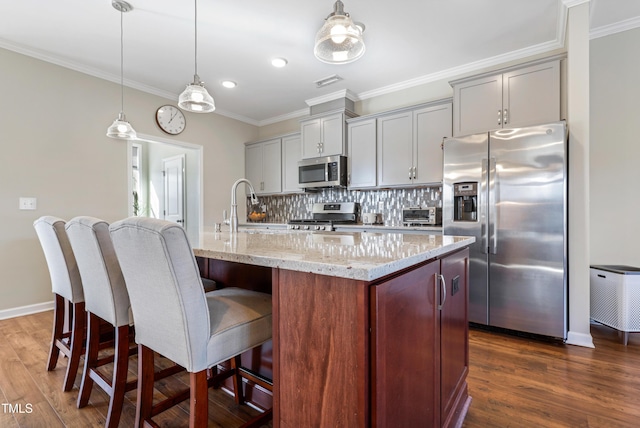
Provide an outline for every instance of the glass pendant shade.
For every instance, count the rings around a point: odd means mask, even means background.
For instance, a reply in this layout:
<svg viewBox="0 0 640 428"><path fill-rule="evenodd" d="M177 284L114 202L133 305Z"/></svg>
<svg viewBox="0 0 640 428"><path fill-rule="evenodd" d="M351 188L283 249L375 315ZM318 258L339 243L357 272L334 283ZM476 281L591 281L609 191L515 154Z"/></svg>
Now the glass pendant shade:
<svg viewBox="0 0 640 428"><path fill-rule="evenodd" d="M362 35L364 31L364 25L359 23L354 23L348 14L344 13L342 2L338 0L336 3L335 10L326 20L324 24L317 34L315 41L314 54L316 58L323 62L333 64L343 64L352 62L360 58L365 53L365 46Z"/></svg>
<svg viewBox="0 0 640 428"><path fill-rule="evenodd" d="M188 85L184 91L179 95L178 106L183 109L191 112L200 113L207 113L215 110L214 100L213 99L204 86L197 75L194 76L194 82Z"/></svg>
<svg viewBox="0 0 640 428"><path fill-rule="evenodd" d="M107 130L106 135L110 138L130 140L132 139L136 139L137 135L135 131L127 120L125 114L122 112L120 112L117 119L111 124Z"/></svg>

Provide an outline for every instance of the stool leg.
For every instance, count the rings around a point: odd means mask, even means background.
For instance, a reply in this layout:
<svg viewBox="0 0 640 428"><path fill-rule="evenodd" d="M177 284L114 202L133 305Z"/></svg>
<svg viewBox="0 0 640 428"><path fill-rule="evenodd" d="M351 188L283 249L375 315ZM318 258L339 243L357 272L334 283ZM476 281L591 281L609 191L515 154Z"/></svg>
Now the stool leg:
<svg viewBox="0 0 640 428"><path fill-rule="evenodd" d="M88 313L87 339L84 368L77 403L77 408L84 408L88 403L94 382L91 376L91 371L97 367L100 339L100 319L94 313Z"/></svg>
<svg viewBox="0 0 640 428"><path fill-rule="evenodd" d="M129 353L129 325L116 327L116 331L113 376L112 385L112 389L107 418L105 426L108 428L114 428L118 426L122 410L126 387Z"/></svg>
<svg viewBox="0 0 640 428"><path fill-rule="evenodd" d="M65 309L64 306L64 298L57 294L55 294L54 313L54 317L52 334L51 345L47 365L47 371L51 371L56 367L60 352L58 348L57 341L62 339L63 331Z"/></svg>
<svg viewBox="0 0 640 428"><path fill-rule="evenodd" d="M139 428L143 428L146 421L151 419L152 415L154 380L154 351L144 345L138 344L138 381L137 394L136 417L135 426Z"/></svg>
<svg viewBox="0 0 640 428"><path fill-rule="evenodd" d="M243 386L242 377L240 372L241 362L241 355L236 356L231 358L230 363L231 368L234 372L233 377L234 397L236 404L243 404L244 402Z"/></svg>
<svg viewBox="0 0 640 428"><path fill-rule="evenodd" d="M79 365L80 358L82 353L83 343L85 338L86 318L85 306L84 302L73 303L73 318L71 332L70 355L66 372L63 389L65 392L71 390L73 386Z"/></svg>
<svg viewBox="0 0 640 428"><path fill-rule="evenodd" d="M195 373L190 373L190 407L189 428L198 428L207 426L208 422L208 392L207 371L203 370Z"/></svg>

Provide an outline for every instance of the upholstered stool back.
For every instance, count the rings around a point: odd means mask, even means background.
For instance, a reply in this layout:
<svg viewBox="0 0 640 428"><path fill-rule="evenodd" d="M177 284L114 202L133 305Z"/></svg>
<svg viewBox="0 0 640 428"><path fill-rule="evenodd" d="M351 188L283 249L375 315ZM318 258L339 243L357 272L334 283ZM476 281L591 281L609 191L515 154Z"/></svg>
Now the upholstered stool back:
<svg viewBox="0 0 640 428"><path fill-rule="evenodd" d="M109 224L97 218L84 216L71 219L66 226L66 231L76 258L85 291L85 307L87 311L93 313L114 326L118 327L130 324L130 303L123 275L109 233Z"/></svg>
<svg viewBox="0 0 640 428"><path fill-rule="evenodd" d="M205 370L208 366L207 355L207 346L210 336L210 326L209 311L195 258L183 228L177 224L149 218L133 217L112 224L110 228L112 238L126 281L136 325L136 342L150 348L184 367L190 372Z"/></svg>
<svg viewBox="0 0 640 428"><path fill-rule="evenodd" d="M50 275L53 293L57 294L73 303L84 301L84 296L81 279L74 254L65 230L65 221L59 218L52 216L42 216L34 222L34 226L45 256Z"/></svg>

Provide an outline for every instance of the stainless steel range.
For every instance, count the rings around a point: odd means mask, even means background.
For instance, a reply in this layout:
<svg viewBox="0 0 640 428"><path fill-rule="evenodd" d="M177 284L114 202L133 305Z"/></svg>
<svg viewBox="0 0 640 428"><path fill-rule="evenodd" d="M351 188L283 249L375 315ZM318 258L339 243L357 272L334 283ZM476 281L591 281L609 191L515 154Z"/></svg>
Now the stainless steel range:
<svg viewBox="0 0 640 428"><path fill-rule="evenodd" d="M288 222L288 229L301 230L334 231L336 224L355 224L358 218L359 204L354 202L328 202L326 203L314 203L312 209L312 218L308 219L293 219Z"/></svg>

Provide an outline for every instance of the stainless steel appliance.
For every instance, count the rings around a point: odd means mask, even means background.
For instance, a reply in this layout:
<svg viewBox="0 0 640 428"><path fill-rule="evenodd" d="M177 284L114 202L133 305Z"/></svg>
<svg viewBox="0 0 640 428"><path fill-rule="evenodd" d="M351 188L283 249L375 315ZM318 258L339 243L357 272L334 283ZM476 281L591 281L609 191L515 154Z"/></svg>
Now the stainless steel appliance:
<svg viewBox="0 0 640 428"><path fill-rule="evenodd" d="M299 178L298 183L300 188L310 188L308 189L327 187L347 187L347 160L345 156L329 156L298 161Z"/></svg>
<svg viewBox="0 0 640 428"><path fill-rule="evenodd" d="M567 125L564 121L532 127L503 130L457 138L448 138L444 142L443 209L443 234L475 236L477 241L470 247L469 321L476 323L530 333L566 339L567 319Z"/></svg>
<svg viewBox="0 0 640 428"><path fill-rule="evenodd" d="M312 209L312 219L293 219L288 221L288 229L303 230L334 231L336 224L353 224L357 222L359 208L359 204L354 202L329 202L325 203L314 203Z"/></svg>
<svg viewBox="0 0 640 428"><path fill-rule="evenodd" d="M413 208L403 209L402 214L402 221L404 226L429 226L442 224L442 209L438 207L431 207L421 208L417 207Z"/></svg>

